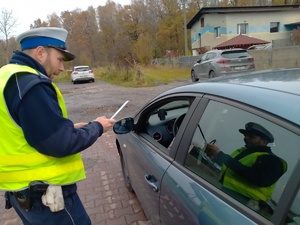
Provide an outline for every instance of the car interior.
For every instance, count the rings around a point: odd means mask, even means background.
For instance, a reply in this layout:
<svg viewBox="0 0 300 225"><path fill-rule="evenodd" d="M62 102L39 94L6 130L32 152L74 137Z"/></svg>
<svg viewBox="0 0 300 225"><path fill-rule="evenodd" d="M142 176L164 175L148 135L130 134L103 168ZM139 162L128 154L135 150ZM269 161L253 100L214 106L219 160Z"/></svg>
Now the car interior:
<svg viewBox="0 0 300 225"><path fill-rule="evenodd" d="M180 100L168 102L161 106L156 108L147 115L146 119L146 123L145 132L162 145L166 148L168 148L172 142L186 113L190 107L191 101L190 99L186 99Z"/></svg>

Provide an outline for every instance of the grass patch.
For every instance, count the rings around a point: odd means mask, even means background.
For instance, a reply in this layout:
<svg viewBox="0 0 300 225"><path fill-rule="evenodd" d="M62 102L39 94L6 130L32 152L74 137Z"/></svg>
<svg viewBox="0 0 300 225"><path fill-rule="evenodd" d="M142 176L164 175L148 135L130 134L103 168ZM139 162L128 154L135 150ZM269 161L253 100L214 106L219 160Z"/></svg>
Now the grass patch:
<svg viewBox="0 0 300 225"><path fill-rule="evenodd" d="M168 66L148 66L141 69L146 77L154 81L164 83L168 83L177 80L183 80L190 79L190 68L183 67L183 68Z"/></svg>
<svg viewBox="0 0 300 225"><path fill-rule="evenodd" d="M71 71L69 70L65 70L65 71L59 74L59 76L55 76L53 80L54 83L67 82L71 82L71 75L70 77Z"/></svg>
<svg viewBox="0 0 300 225"><path fill-rule="evenodd" d="M182 68L171 66L150 66L144 67L136 65L132 68L124 69L126 68L119 68L115 66L112 66L100 68L93 68L94 75L96 80L103 80L109 83L121 86L128 87L147 87L154 86L171 82L178 80L183 80L190 79L190 68ZM72 71L65 71L54 78L54 83L65 82L71 82L70 73Z"/></svg>
<svg viewBox="0 0 300 225"><path fill-rule="evenodd" d="M121 68L114 66L110 66L108 67L100 69L102 70L100 79L101 79L109 83L115 84L120 86L129 87L151 86L153 82L145 76L139 66L135 66L134 68ZM98 70L96 74L99 74Z"/></svg>

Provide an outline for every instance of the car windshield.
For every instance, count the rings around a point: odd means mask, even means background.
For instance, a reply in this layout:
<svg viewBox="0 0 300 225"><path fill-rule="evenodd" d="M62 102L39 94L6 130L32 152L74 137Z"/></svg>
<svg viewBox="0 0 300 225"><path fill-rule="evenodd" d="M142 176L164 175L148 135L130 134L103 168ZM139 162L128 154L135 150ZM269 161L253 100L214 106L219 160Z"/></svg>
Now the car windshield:
<svg viewBox="0 0 300 225"><path fill-rule="evenodd" d="M222 57L227 58L242 58L249 57L249 55L246 51L242 50L242 51L240 50L238 51L232 51L224 52L220 55L222 55Z"/></svg>

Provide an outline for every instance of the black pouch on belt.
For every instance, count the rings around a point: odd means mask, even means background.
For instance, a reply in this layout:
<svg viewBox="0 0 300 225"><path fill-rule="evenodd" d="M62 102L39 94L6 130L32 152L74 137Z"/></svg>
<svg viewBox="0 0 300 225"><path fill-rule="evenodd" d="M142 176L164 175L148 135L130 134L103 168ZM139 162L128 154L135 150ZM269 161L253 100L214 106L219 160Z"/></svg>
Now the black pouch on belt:
<svg viewBox="0 0 300 225"><path fill-rule="evenodd" d="M28 211L30 211L32 206L31 197L35 196L36 193L40 198L41 196L41 195L45 193L48 187L48 184L46 184L40 181L34 181L29 183L29 189L17 192L14 192L14 196L15 196L18 203L20 207Z"/></svg>
<svg viewBox="0 0 300 225"><path fill-rule="evenodd" d="M20 192L14 192L14 196L15 196L18 203L20 207L28 211L31 209L31 204L30 197L28 195L24 195Z"/></svg>
<svg viewBox="0 0 300 225"><path fill-rule="evenodd" d="M31 194L34 193L45 193L49 185L41 181L32 181L31 183L30 181L29 188Z"/></svg>
<svg viewBox="0 0 300 225"><path fill-rule="evenodd" d="M13 207L12 206L9 198L9 192L5 192L5 209L9 209Z"/></svg>

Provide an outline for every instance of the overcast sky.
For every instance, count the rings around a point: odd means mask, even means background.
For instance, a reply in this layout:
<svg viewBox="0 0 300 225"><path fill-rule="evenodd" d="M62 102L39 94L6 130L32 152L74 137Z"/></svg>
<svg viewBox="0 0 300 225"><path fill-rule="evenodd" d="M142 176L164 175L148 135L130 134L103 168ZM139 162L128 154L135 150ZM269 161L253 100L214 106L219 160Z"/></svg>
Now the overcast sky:
<svg viewBox="0 0 300 225"><path fill-rule="evenodd" d="M17 35L29 29L30 29L30 24L35 20L39 18L43 21L47 20L47 16L55 12L59 16L62 11L71 11L77 8L85 10L90 6L96 7L100 5L105 5L107 0L77 0L73 1L69 0L1 0L0 5L0 10L5 9L11 11L12 9L13 17L17 20L17 24L18 24L12 33L15 35ZM112 0L116 3L123 4L121 5L131 4L131 0Z"/></svg>

